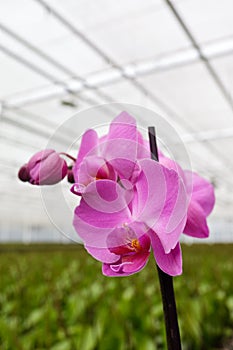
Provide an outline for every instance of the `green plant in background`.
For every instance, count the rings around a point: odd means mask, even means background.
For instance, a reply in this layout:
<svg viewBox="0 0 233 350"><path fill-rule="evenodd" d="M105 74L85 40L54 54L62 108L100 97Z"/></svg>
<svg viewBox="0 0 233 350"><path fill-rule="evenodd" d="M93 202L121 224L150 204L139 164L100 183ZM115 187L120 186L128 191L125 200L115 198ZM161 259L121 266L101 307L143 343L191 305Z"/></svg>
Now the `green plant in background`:
<svg viewBox="0 0 233 350"><path fill-rule="evenodd" d="M23 250L21 246L17 247L20 252L12 252L3 245L0 257L0 350L40 350L44 349L55 350L109 350L166 349L166 342L162 308L158 281L154 280L154 265L151 260L143 274L134 275L127 278L109 279L99 274L100 266L79 246L57 246L45 247L29 247ZM232 335L233 321L233 291L232 268L233 245L195 245L183 247L184 255L184 278L174 279L183 350L210 350L217 349L223 340Z"/></svg>

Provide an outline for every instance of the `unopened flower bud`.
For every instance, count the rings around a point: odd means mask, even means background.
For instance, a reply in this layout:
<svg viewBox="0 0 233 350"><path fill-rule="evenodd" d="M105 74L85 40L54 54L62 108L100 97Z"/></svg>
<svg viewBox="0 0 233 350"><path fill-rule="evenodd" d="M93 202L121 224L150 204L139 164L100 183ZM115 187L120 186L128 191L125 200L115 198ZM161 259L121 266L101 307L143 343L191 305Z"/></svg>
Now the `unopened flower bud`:
<svg viewBox="0 0 233 350"><path fill-rule="evenodd" d="M68 167L64 159L60 157L60 156L56 151L47 149L39 152L32 156L28 163L22 166L19 171L18 176L21 181L27 181L35 185L50 185L55 184L61 181L67 174Z"/></svg>

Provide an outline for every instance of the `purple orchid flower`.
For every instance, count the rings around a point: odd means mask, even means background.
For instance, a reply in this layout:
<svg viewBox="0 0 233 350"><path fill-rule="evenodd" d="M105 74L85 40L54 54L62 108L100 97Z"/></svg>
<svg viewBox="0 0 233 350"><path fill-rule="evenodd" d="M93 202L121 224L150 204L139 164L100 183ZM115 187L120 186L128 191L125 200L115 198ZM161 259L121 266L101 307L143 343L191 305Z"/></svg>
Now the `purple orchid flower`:
<svg viewBox="0 0 233 350"><path fill-rule="evenodd" d="M119 178L122 179L127 179L133 182L138 174L137 159L148 158L150 157L150 153L140 133L137 131L135 119L126 112L123 112L113 120L110 126L109 133L99 139L97 133L91 129L86 131L83 136L76 163L73 168L74 177L76 183L82 186L86 186L91 182L97 179L109 179L115 181Z"/></svg>
<svg viewBox="0 0 233 350"><path fill-rule="evenodd" d="M161 153L160 156L160 163L170 169L174 170L182 177L185 184L187 193L190 198L188 207L187 220L183 233L198 238L207 238L209 235L209 229L207 223L207 218L212 211L215 203L214 187L211 183L197 174L197 173L182 169L179 164L172 160L166 157Z"/></svg>
<svg viewBox="0 0 233 350"><path fill-rule="evenodd" d="M171 275L177 275L182 273L182 260L179 239L186 222L186 208L187 198L183 181L175 171L169 169L150 159L143 159L137 163L140 170L138 178L134 185L127 189L119 183L111 180L98 180L87 185L79 206L75 209L74 226L77 232L82 239L88 252L95 258L103 263L103 274L110 276L116 276L129 275L142 269L148 261L150 246L152 246L155 258L157 263L163 271Z"/></svg>
<svg viewBox="0 0 233 350"><path fill-rule="evenodd" d="M65 160L61 158L59 154L53 150L47 149L37 153L30 158L29 162L21 167L18 173L19 179L24 182L28 182L34 185L52 185L57 183L61 181L67 174L68 169Z"/></svg>

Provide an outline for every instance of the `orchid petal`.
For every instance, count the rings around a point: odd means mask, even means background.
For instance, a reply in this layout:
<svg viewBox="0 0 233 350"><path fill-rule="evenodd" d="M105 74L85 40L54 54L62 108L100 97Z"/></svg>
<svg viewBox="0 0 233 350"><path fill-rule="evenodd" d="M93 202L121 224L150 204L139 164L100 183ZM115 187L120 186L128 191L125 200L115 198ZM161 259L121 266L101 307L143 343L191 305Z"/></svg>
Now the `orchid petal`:
<svg viewBox="0 0 233 350"><path fill-rule="evenodd" d="M143 138L140 132L137 132L137 144L138 142L137 149L137 159L151 158L151 154L149 144L149 142Z"/></svg>
<svg viewBox="0 0 233 350"><path fill-rule="evenodd" d="M126 112L122 111L116 118L115 117L111 123L109 131L107 138L108 140L117 139L126 139L134 141L136 141L137 137L136 136L137 131L136 128L136 122L134 118Z"/></svg>
<svg viewBox="0 0 233 350"><path fill-rule="evenodd" d="M73 168L74 177L76 182L78 182L77 175L79 167L85 156L87 156L89 152L93 150L98 144L98 136L95 130L91 129L89 129L83 134L80 147L79 150L77 159Z"/></svg>
<svg viewBox="0 0 233 350"><path fill-rule="evenodd" d="M141 270L146 264L148 260L150 253L151 252L144 252L134 255L130 255L125 257L123 262L119 262L119 264L115 263L116 264L106 264L104 263L102 267L102 271L105 276L128 276L133 274Z"/></svg>
<svg viewBox="0 0 233 350"><path fill-rule="evenodd" d="M117 175L112 166L106 162L104 158L99 156L93 156L88 156L84 159L80 165L78 173L76 174L77 180L76 182L81 183L85 185L87 185L91 182L97 179L109 179L115 181L117 180Z"/></svg>
<svg viewBox="0 0 233 350"><path fill-rule="evenodd" d="M119 260L119 256L111 252L110 252L108 248L100 248L90 247L86 245L85 244L85 248L88 252L90 254L96 259L104 263L114 263L118 261Z"/></svg>
<svg viewBox="0 0 233 350"><path fill-rule="evenodd" d="M121 178L129 179L132 175L135 165L137 157L137 137L136 122L134 118L130 116L127 112L123 112L113 120L110 126L109 133L105 141L100 144L99 152L113 167L117 172Z"/></svg>
<svg viewBox="0 0 233 350"><path fill-rule="evenodd" d="M64 177L67 173L67 165L64 159L62 159L59 155L59 154L54 151L52 152L47 152L47 156L45 158L45 151L43 154L43 158L39 161L35 163L32 159L29 161L28 166L30 174L31 179L30 182L33 183L41 185L50 185L55 184L63 179ZM34 163L34 167L30 168L33 163Z"/></svg>
<svg viewBox="0 0 233 350"><path fill-rule="evenodd" d="M180 245L178 242L175 247L175 248L170 251L170 253L166 254L160 241L158 237L155 233L150 231L151 243L155 259L157 264L163 272L167 273L169 275L174 276L182 274L182 257Z"/></svg>
<svg viewBox="0 0 233 350"><path fill-rule="evenodd" d="M199 238L207 238L209 235L209 230L207 225L206 216L204 211L201 205L197 202L193 200L191 200L191 201L188 208L188 215L186 224L184 229L184 233L190 236L196 237Z"/></svg>
<svg viewBox="0 0 233 350"><path fill-rule="evenodd" d="M116 226L120 226L124 223L129 221L130 217L130 212L126 203L130 200L129 191L125 191L120 185L115 182L108 180L99 180L94 182L93 182L87 186L82 198L79 206L75 209L74 226L78 234L84 241L87 246L97 248L106 248L106 240L108 235Z"/></svg>
<svg viewBox="0 0 233 350"><path fill-rule="evenodd" d="M191 201L195 201L200 204L203 210L205 215L208 216L211 212L213 209L215 202L214 188L212 184L208 181L200 176L196 173L195 172L185 171L185 176L188 177L192 176L193 182L193 189L192 194Z"/></svg>
<svg viewBox="0 0 233 350"><path fill-rule="evenodd" d="M30 169L34 167L37 163L42 161L51 155L55 153L56 153L56 151L51 149L46 149L41 151L40 151L33 155L30 159L28 163L28 168Z"/></svg>
<svg viewBox="0 0 233 350"><path fill-rule="evenodd" d="M187 211L187 198L185 188L182 180L174 170L170 170L153 160L145 159L140 161L139 161L142 171L136 184L136 194L132 204L133 216L137 221L143 221L156 232L160 239L166 253L175 247L186 223Z"/></svg>

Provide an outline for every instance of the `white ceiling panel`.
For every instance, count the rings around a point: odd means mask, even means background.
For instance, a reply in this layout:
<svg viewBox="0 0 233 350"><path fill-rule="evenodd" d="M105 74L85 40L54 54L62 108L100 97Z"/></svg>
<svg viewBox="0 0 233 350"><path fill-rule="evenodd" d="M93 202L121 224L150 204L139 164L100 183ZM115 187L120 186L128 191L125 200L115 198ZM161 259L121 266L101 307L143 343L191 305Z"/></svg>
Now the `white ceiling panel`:
<svg viewBox="0 0 233 350"><path fill-rule="evenodd" d="M214 83L213 79L202 63L197 63L195 64L186 66L165 72L141 78L140 81L149 89L156 92L172 106L173 106L180 116L195 130L201 131L222 128L233 127L233 112L217 85Z"/></svg>
<svg viewBox="0 0 233 350"><path fill-rule="evenodd" d="M20 92L21 91L29 89L32 89L36 87L40 87L44 85L48 82L45 78L30 70L23 65L1 52L1 49L0 52L0 99L4 99L5 96Z"/></svg>
<svg viewBox="0 0 233 350"><path fill-rule="evenodd" d="M134 0L116 1L100 0L96 1L86 0L8 0L0 2L0 165L1 169L0 192L4 207L0 214L3 224L10 228L14 224L10 221L12 211L17 212L15 220L19 226L48 225L48 220L42 209L39 189L19 182L17 176L18 167L27 161L34 152L46 147L51 136L56 134L56 142L59 151L78 137L86 122L80 117L75 125L57 134L56 130L75 114L87 108L112 101L133 104L148 108L165 118L175 129L183 141L189 155L193 169L216 184L217 202L213 218L231 220L233 203L231 189L233 184L232 171L233 165L231 151L233 144L233 24L232 18L233 6L232 0L172 0L170 8L165 0ZM113 107L107 106L104 118L110 118L113 114ZM138 123L145 121L143 116L138 116Z"/></svg>
<svg viewBox="0 0 233 350"><path fill-rule="evenodd" d="M232 0L220 0L222 1L214 0L185 0L187 1L174 2L177 9L187 25L192 32L197 41L201 44L216 39L231 35L233 34L233 23L232 18L233 8L233 4Z"/></svg>

